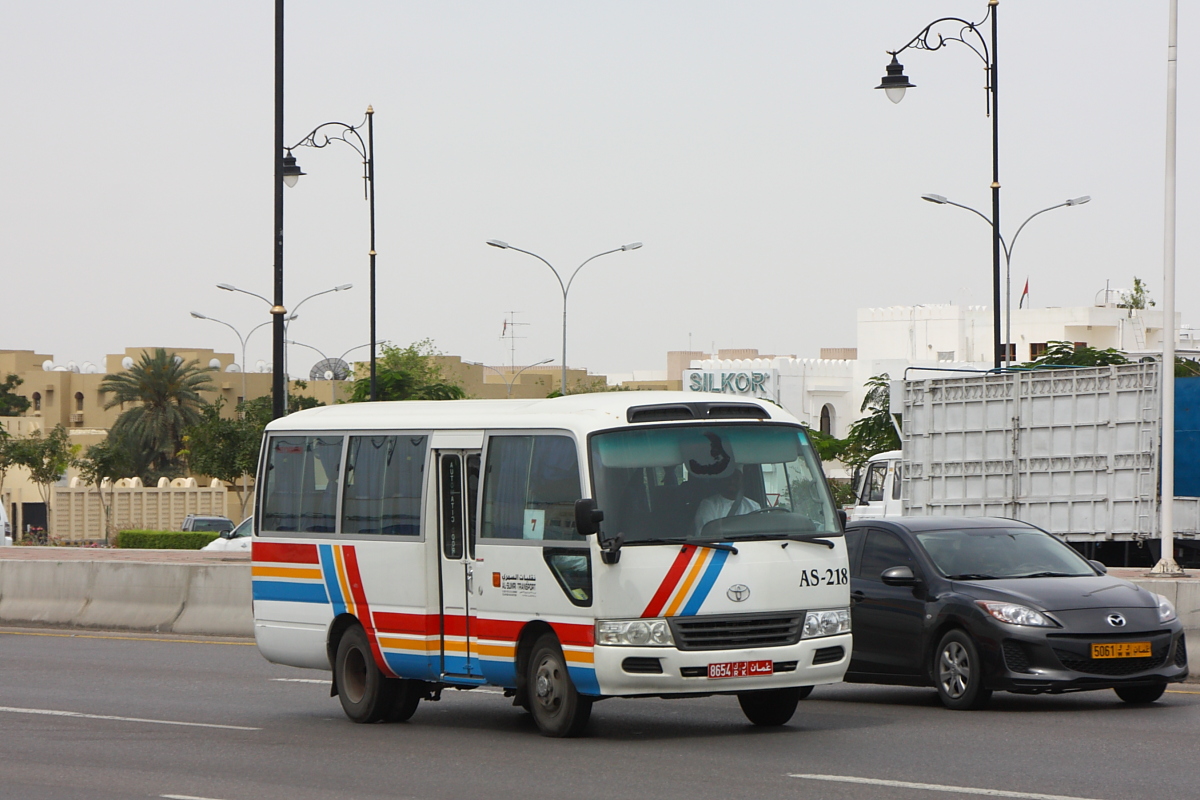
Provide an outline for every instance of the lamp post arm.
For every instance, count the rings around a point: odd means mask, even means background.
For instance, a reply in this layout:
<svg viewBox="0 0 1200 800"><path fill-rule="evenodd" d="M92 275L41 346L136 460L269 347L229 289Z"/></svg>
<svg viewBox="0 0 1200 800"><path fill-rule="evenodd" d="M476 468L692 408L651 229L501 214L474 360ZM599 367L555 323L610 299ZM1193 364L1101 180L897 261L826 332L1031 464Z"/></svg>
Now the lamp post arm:
<svg viewBox="0 0 1200 800"><path fill-rule="evenodd" d="M314 346L310 345L294 340L288 340L288 344L301 346L314 351L321 355L323 360L329 360L325 353Z"/></svg>
<svg viewBox="0 0 1200 800"><path fill-rule="evenodd" d="M901 48L893 51L887 51L889 55L897 55L910 48L931 51L939 50L951 41L959 42L974 51L988 67L990 61L987 43L979 28L988 20L991 10L990 5L988 13L980 22L974 23L958 17L942 17L930 23ZM935 34L932 28L944 22L960 23L962 27L957 36L944 36L939 33ZM969 30L979 41L978 45L972 43L963 38ZM936 34L936 43L930 38Z"/></svg>
<svg viewBox="0 0 1200 800"><path fill-rule="evenodd" d="M615 248L610 250L599 253L589 258L579 265L570 276L564 291L564 296L566 295L575 277L583 267L596 258L622 250L622 248Z"/></svg>
<svg viewBox="0 0 1200 800"><path fill-rule="evenodd" d="M1069 203L1063 202L1038 211L1028 217L1018 228L1012 239L1012 243L1007 249L1007 253L1010 257L1012 248L1015 244L1017 238L1022 230L1031 220L1040 215L1054 209L1067 206Z"/></svg>
<svg viewBox="0 0 1200 800"><path fill-rule="evenodd" d="M971 207L946 199L943 204L950 205L961 208L975 214L985 221L990 227L992 224L991 219L981 212ZM1006 256L1006 260L1011 256L1011 249L1001 234L999 238L1004 250Z"/></svg>
<svg viewBox="0 0 1200 800"><path fill-rule="evenodd" d="M252 296L261 300L269 306L273 306L273 304L266 298L256 293L229 285L225 284L218 287L227 289L227 290Z"/></svg>
<svg viewBox="0 0 1200 800"><path fill-rule="evenodd" d="M551 270L559 284L564 297L564 303L567 292L567 287L563 282L561 277L556 269L546 259L535 253L510 245L509 244L507 249L514 250L531 256L541 261Z"/></svg>
<svg viewBox="0 0 1200 800"><path fill-rule="evenodd" d="M303 299L291 310L290 314L296 314L302 305L309 300L322 295L338 291L340 290L336 288L331 288L308 296Z"/></svg>

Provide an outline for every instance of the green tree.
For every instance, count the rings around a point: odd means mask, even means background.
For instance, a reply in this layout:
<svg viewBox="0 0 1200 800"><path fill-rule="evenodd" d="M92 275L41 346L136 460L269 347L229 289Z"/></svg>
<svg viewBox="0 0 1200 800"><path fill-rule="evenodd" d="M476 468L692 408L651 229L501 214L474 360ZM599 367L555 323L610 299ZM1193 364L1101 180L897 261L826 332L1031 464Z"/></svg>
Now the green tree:
<svg viewBox="0 0 1200 800"><path fill-rule="evenodd" d="M26 398L15 393L15 389L24 382L17 374L8 374L3 382L0 382L0 416L18 416L28 410L31 402Z"/></svg>
<svg viewBox="0 0 1200 800"><path fill-rule="evenodd" d="M185 429L201 421L201 410L206 404L200 392L216 389L210 380L211 368L200 366L197 360L186 362L161 347L152 353L144 352L139 362L125 372L106 375L99 389L111 395L104 408L133 405L123 411L110 430L129 444L136 443L151 453L149 469L165 474L179 474L180 466L177 458Z"/></svg>
<svg viewBox="0 0 1200 800"><path fill-rule="evenodd" d="M21 440L15 439L4 428L0 426L0 501L2 503L4 483L8 470L15 466L20 466L23 460Z"/></svg>
<svg viewBox="0 0 1200 800"><path fill-rule="evenodd" d="M865 415L851 424L848 434L838 456L842 462L853 469L865 464L872 455L901 448L901 442L890 412L890 392L889 375L884 373L870 378L865 385L867 391L860 409Z"/></svg>
<svg viewBox="0 0 1200 800"><path fill-rule="evenodd" d="M448 400L465 399L466 392L458 381L446 375L435 357L442 355L435 348L431 339L424 339L401 349L386 342L381 348L381 357L377 359L376 378L376 394L378 400ZM362 402L370 399L370 376L355 379L350 402Z"/></svg>
<svg viewBox="0 0 1200 800"><path fill-rule="evenodd" d="M221 417L222 400L202 409L202 421L189 428L185 434L186 456L190 470L195 473L211 476L234 486L239 498L243 519L249 496L247 476L255 472L264 426L269 421L271 411L268 397L265 415L256 409L256 413L247 413L247 404L243 403L236 418Z"/></svg>
<svg viewBox="0 0 1200 800"><path fill-rule="evenodd" d="M1200 377L1200 361L1176 356L1175 377L1177 378ZM0 482L0 488L2 488L2 482Z"/></svg>
<svg viewBox="0 0 1200 800"><path fill-rule="evenodd" d="M1148 289L1139 277L1134 276L1134 286L1132 292L1122 292L1118 308L1135 309L1144 309L1155 306L1155 301L1150 299Z"/></svg>
<svg viewBox="0 0 1200 800"><path fill-rule="evenodd" d="M1113 348L1099 349L1086 346L1077 346L1071 342L1063 341L1052 341L1047 343L1047 351L1036 360L1020 365L1026 368L1035 368L1047 366L1075 366L1082 367L1116 365L1130 363L1124 353Z"/></svg>
<svg viewBox="0 0 1200 800"><path fill-rule="evenodd" d="M68 431L61 425L56 425L48 435L43 435L40 430L35 431L31 436L21 441L20 453L21 465L27 468L47 509L47 519L51 519L53 487L64 475L73 462L79 446L70 444Z"/></svg>

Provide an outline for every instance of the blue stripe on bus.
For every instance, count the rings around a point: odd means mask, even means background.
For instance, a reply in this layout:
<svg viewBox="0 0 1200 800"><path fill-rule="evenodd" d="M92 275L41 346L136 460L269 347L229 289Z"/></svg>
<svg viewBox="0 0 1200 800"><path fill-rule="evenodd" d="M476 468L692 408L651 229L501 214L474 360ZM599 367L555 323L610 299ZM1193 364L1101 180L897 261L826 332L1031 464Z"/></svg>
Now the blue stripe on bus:
<svg viewBox="0 0 1200 800"><path fill-rule="evenodd" d="M386 651L383 655L387 664L395 674L403 678L435 681L439 679L438 660L437 654L430 656Z"/></svg>
<svg viewBox="0 0 1200 800"><path fill-rule="evenodd" d="M338 578L335 559L331 545L321 543L318 547L323 575L329 599L333 606L334 617L346 613L346 606L344 602Z"/></svg>
<svg viewBox="0 0 1200 800"><path fill-rule="evenodd" d="M568 664L568 671L572 681L580 694L596 696L601 694L594 667L585 667Z"/></svg>
<svg viewBox="0 0 1200 800"><path fill-rule="evenodd" d="M325 587L321 584L260 580L254 580L252 584L253 591L252 595L254 600L318 603L324 604L329 602Z"/></svg>
<svg viewBox="0 0 1200 800"><path fill-rule="evenodd" d="M723 550L716 550L698 585L680 613L683 616L695 615L708 595L729 555L729 551Z"/></svg>

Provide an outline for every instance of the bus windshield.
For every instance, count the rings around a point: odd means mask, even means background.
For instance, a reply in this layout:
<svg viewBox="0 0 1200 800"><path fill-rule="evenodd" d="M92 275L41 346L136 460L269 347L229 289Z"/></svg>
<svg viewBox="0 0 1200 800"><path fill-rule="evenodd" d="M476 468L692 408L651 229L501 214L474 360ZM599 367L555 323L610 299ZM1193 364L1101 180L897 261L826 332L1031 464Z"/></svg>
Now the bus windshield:
<svg viewBox="0 0 1200 800"><path fill-rule="evenodd" d="M590 441L591 466L597 505L605 514L603 525L606 537L622 534L626 544L652 540L724 541L812 534L840 535L840 525L817 458L801 427L772 424L729 424L629 429L594 434Z"/></svg>

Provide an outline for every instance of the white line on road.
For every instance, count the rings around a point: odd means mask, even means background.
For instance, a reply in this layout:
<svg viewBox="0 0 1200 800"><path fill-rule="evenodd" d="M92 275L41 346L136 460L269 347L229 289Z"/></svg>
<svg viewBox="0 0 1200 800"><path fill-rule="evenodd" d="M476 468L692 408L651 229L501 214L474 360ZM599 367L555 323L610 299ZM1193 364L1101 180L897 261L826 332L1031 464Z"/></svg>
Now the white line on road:
<svg viewBox="0 0 1200 800"><path fill-rule="evenodd" d="M261 728L219 724L153 719L137 718L109 715L97 715L71 711L10 707L0 706L0 712L19 713L35 715L55 716L90 719L169 725L212 728L230 730L255 731L262 730Z"/></svg>
<svg viewBox="0 0 1200 800"><path fill-rule="evenodd" d="M943 792L1013 798L1021 798L1025 800L1096 800L1083 797L1020 792L982 788L922 783L848 776L813 774L789 774L788 777L800 779L872 785Z"/></svg>
<svg viewBox="0 0 1200 800"><path fill-rule="evenodd" d="M167 800L219 800L216 798L208 798L196 796L169 794L168 794L158 796Z"/></svg>
<svg viewBox="0 0 1200 800"><path fill-rule="evenodd" d="M279 682L285 682L306 683L326 685L326 686L330 684L330 679L312 679L290 678L271 678L268 680Z"/></svg>

